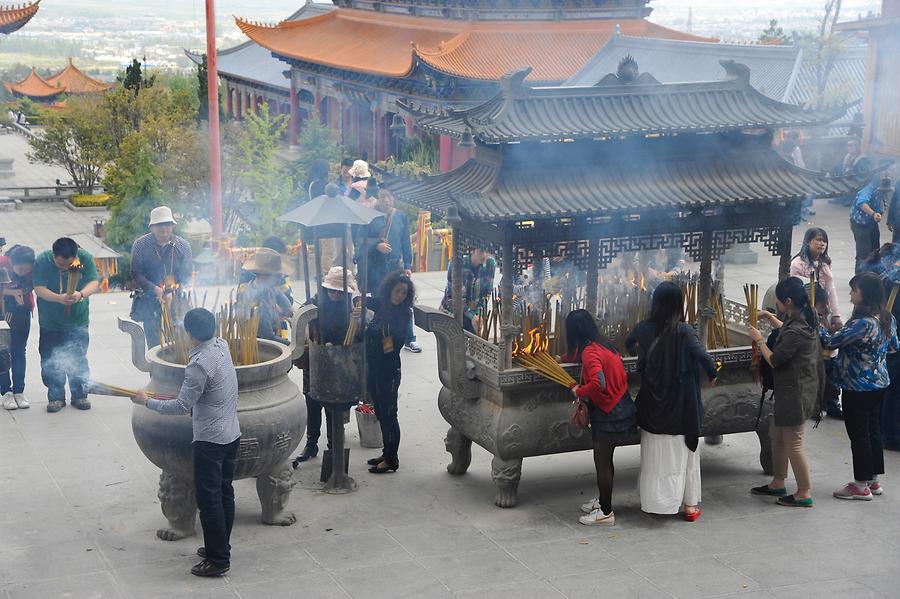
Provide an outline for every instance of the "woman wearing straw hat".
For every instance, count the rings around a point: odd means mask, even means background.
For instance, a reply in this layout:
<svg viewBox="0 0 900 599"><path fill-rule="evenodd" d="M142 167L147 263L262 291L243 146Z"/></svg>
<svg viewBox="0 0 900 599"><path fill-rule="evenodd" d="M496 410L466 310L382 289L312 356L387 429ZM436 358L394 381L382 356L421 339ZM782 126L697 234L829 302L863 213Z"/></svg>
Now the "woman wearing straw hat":
<svg viewBox="0 0 900 599"><path fill-rule="evenodd" d="M312 297L306 305L317 305L319 311L318 318L309 324L309 341L325 344L342 345L345 340L351 319L360 315L357 307L351 313L347 308L347 299L344 293L344 269L340 266L333 266L323 279L322 286L327 293L320 300L317 295ZM307 423L306 444L302 452L294 460L294 466L318 455L318 445L321 429L323 404L310 395L309 368L303 368L303 387L306 400L308 418ZM347 272L347 292L352 299L359 295L354 274ZM331 430L326 421L328 445L331 449Z"/></svg>
<svg viewBox="0 0 900 599"><path fill-rule="evenodd" d="M266 248L261 248L243 265L243 269L255 275L253 281L238 286L237 297L238 308L248 315L255 308L259 314L258 337L287 344L288 340L282 337L282 320L291 316L292 312L291 302L284 293L277 288L286 270L282 256L276 251Z"/></svg>

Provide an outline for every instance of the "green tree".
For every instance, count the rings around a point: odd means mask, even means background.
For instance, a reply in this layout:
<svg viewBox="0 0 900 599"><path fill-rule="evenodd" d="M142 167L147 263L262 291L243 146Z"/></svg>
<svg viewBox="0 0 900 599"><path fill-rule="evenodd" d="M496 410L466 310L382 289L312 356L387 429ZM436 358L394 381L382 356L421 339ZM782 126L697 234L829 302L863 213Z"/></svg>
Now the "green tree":
<svg viewBox="0 0 900 599"><path fill-rule="evenodd" d="M145 88L152 87L155 81L155 74L145 77L142 71L142 64L137 58L133 58L132 63L126 67L124 73L117 78L124 88L129 90L136 95L141 89Z"/></svg>
<svg viewBox="0 0 900 599"><path fill-rule="evenodd" d="M48 114L45 127L42 134L29 139L31 150L28 155L29 160L59 166L66 170L79 194L92 195L94 186L100 181L103 170L108 162L109 135L100 124L104 122L105 115L100 104L93 98L71 98L68 108L65 112Z"/></svg>
<svg viewBox="0 0 900 599"><path fill-rule="evenodd" d="M811 56L811 64L813 69L815 82L815 95L810 103L814 106L820 106L834 102L847 100L848 86L844 83L832 81L831 77L835 66L842 56L845 50L845 41L840 35L834 32L834 26L839 18L842 4L841 0L828 0L824 8L817 31L800 36L800 42L807 56Z"/></svg>
<svg viewBox="0 0 900 599"><path fill-rule="evenodd" d="M202 56L202 62L198 64L196 73L198 85L197 94L199 105L197 119L206 121L209 117L208 96L208 69L207 56L204 52Z"/></svg>
<svg viewBox="0 0 900 599"><path fill-rule="evenodd" d="M121 191L122 195L121 200L113 204L106 228L107 234L107 241L112 247L128 252L134 240L147 232L147 218L152 209L166 203L166 199L160 187L160 179L158 169L154 166L149 151L139 149L135 169L123 183Z"/></svg>
<svg viewBox="0 0 900 599"><path fill-rule="evenodd" d="M759 37L758 41L767 44L779 45L783 44L787 41L787 37L784 32L782 27L778 26L778 21L775 19L771 19L768 26Z"/></svg>
<svg viewBox="0 0 900 599"><path fill-rule="evenodd" d="M286 232L287 228L275 219L287 210L291 193L290 182L279 165L277 154L282 135L288 124L288 117L284 115L274 116L270 115L267 103L260 104L259 115L249 110L245 115L244 127L238 130L234 151L238 179L245 190L245 196L249 199L256 211L255 222L249 237L251 241L259 243L267 236Z"/></svg>
<svg viewBox="0 0 900 599"><path fill-rule="evenodd" d="M298 158L291 163L288 168L291 175L293 194L305 196L307 184L312 163L316 158L321 158L336 166L343 157L344 152L334 131L322 124L318 112L313 112L298 136Z"/></svg>

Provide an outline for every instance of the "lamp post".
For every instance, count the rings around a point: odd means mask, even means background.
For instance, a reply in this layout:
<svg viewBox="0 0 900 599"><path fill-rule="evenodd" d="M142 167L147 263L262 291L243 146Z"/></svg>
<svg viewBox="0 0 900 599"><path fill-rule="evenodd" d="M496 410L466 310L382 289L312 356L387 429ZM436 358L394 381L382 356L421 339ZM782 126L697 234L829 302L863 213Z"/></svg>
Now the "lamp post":
<svg viewBox="0 0 900 599"><path fill-rule="evenodd" d="M219 119L219 109L215 23L215 0L206 0L207 79L210 175L211 209L211 215L213 238L216 243L221 239L223 230L221 184L221 161Z"/></svg>

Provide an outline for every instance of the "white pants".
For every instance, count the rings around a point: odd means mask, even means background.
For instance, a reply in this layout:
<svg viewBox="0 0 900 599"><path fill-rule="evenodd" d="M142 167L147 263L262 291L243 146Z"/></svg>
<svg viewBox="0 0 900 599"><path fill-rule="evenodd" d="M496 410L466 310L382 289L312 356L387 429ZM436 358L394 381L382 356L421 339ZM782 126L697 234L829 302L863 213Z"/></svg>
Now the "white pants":
<svg viewBox="0 0 900 599"><path fill-rule="evenodd" d="M685 437L681 435L662 435L641 431L641 462L639 480L639 492L641 503L641 508L644 512L658 514L677 514L683 504L691 506L699 504L701 497L701 483L699 445L696 452L690 451L685 444Z"/></svg>

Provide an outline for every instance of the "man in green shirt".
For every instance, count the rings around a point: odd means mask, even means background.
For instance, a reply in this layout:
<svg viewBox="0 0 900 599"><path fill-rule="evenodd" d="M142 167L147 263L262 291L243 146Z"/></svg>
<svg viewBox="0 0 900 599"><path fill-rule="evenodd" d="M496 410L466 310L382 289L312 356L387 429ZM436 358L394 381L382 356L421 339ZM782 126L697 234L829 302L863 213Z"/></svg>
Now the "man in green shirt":
<svg viewBox="0 0 900 599"><path fill-rule="evenodd" d="M97 292L99 288L97 272L92 256L78 246L74 240L63 236L54 242L50 251L45 251L36 258L33 270L33 282L37 300L40 327L39 348L42 380L48 389L48 412L59 412L65 405L65 385L68 378L72 406L82 410L90 409L91 405L87 398L85 384L89 376L89 368L86 355L89 342L89 296Z"/></svg>

